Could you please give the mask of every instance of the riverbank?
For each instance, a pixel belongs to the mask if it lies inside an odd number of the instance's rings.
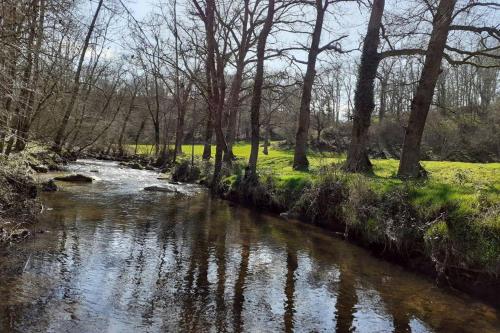
[[[238,159],[231,168],[225,168],[220,193],[221,197],[234,202],[279,214],[285,219],[295,219],[334,231],[342,237],[372,250],[374,254],[435,278],[441,284],[466,291],[492,303],[499,304],[495,296],[500,292],[499,274],[500,270],[500,163],[485,164],[450,162],[423,162],[430,176],[424,181],[404,182],[396,178],[397,160],[375,160],[373,176],[345,174],[341,169],[342,157],[325,154],[311,154],[311,168],[307,173],[292,170],[292,152],[274,147],[269,150],[269,154],[260,156],[258,165],[260,180],[258,184],[246,182],[244,168],[250,145],[240,144],[235,147],[235,153]],[[182,157],[171,172],[174,180],[205,183],[210,179],[211,162],[201,162],[202,146],[194,146],[195,162],[192,166],[190,156]],[[185,146],[183,151],[191,153],[191,147]]]
[[[38,191],[38,185],[35,180],[34,173],[44,173],[50,171],[60,170],[65,161],[57,154],[51,152],[49,148],[41,145],[33,144],[22,152],[0,157],[0,243],[15,241],[19,241],[30,236],[30,232],[28,226],[36,222],[37,216],[42,208],[37,199]]]

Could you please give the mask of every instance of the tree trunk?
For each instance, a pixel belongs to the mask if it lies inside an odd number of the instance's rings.
[[[317,15],[308,56],[308,61],[306,73],[304,79],[302,93],[299,116],[294,155],[293,168],[296,170],[307,170],[309,165],[307,157],[307,150],[308,134],[310,123],[310,107],[312,91],[316,73],[315,68],[318,54],[320,53],[319,48],[325,12],[329,3],[329,0],[325,0],[325,4],[323,4],[323,0],[316,0],[316,7]]]
[[[94,30],[98,16],[103,4],[104,0],[100,0],[98,4],[92,20],[87,33],[80,56],[77,68],[74,79],[73,88],[71,94],[70,100],[67,106],[61,123],[57,131],[54,141],[54,145],[53,147],[56,152],[60,152],[62,147],[62,140],[71,115],[73,112],[77,97],[78,97],[80,86],[80,78],[84,60],[86,52],[88,48],[92,34]]]
[[[265,52],[268,35],[270,34],[273,23],[275,11],[275,0],[269,0],[267,14],[263,27],[258,39],[257,48],[257,54],[256,73],[254,81],[253,92],[250,111],[251,117],[251,151],[248,164],[249,179],[253,181],[257,181],[257,164],[259,148],[259,143],[260,125],[259,121],[262,92],[264,69]]]
[[[186,110],[186,106],[183,104],[178,106],[178,115],[176,125],[175,149],[174,158],[174,162],[177,155],[178,154],[182,154],[182,146],[184,138],[184,127]]]
[[[205,131],[204,142],[204,148],[202,158],[204,160],[209,160],[211,157],[211,148],[213,132],[212,119],[211,111],[209,106],[208,105],[207,112],[207,118]]]
[[[155,121],[154,124],[154,148],[155,156],[158,157],[160,152],[160,126],[159,121]]]
[[[263,152],[264,155],[268,155],[268,149],[270,145],[270,140],[271,130],[269,126],[266,126],[264,141]]]
[[[426,120],[433,97],[436,83],[440,73],[442,60],[454,9],[457,0],[441,0],[438,7],[433,23],[433,28],[426,54],[426,57],[417,89],[411,105],[410,115],[408,125],[405,132],[405,136],[398,174],[402,178],[415,178],[423,175],[422,168],[420,165],[420,146]]]
[[[137,153],[139,140],[143,130],[144,130],[145,125],[146,121],[146,119],[144,118],[141,123],[135,137],[135,147],[134,154],[136,155]]]
[[[138,88],[136,84],[130,103],[127,114],[126,115],[122,125],[119,137],[118,142],[119,155],[122,156],[124,152],[123,147],[123,139],[126,128],[132,112],[134,108],[134,104],[137,94],[137,90]]]
[[[250,0],[243,0],[244,9],[243,20],[241,26],[241,38],[239,42],[239,48],[235,65],[236,69],[234,77],[231,84],[228,100],[227,108],[229,112],[226,137],[227,147],[227,152],[224,159],[228,162],[234,159],[233,146],[237,136],[239,121],[240,93],[243,82],[243,75],[246,63],[245,62],[246,57],[251,45],[251,40],[250,35],[254,28],[253,26],[249,28],[248,24],[251,15],[250,10]],[[255,24],[251,21],[251,25]]]
[[[384,12],[385,0],[374,0],[366,36],[365,36],[360,65],[358,71],[358,79],[355,94],[355,103],[352,132],[351,137],[351,143],[347,155],[347,160],[345,166],[345,170],[351,172],[369,172],[373,169],[367,153],[368,133],[371,117],[374,107],[374,87],[377,70],[380,62],[380,57],[377,50],[380,42],[380,37],[379,32],[381,27],[382,17]]]
[[[381,123],[384,121],[386,112],[387,104],[387,97],[388,79],[387,77],[383,77],[381,81],[380,101],[379,118],[379,122]]]
[[[236,136],[238,116],[239,102],[240,92],[243,80],[244,58],[242,62],[238,62],[235,76],[232,81],[229,95],[228,106],[229,114],[227,132],[227,140],[228,152],[226,155],[225,160],[228,161],[234,158],[234,156],[232,148],[235,141]]]

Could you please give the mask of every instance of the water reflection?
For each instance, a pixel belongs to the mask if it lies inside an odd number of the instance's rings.
[[[461,295],[452,295],[437,289],[429,282],[367,255],[364,251],[313,228],[280,220],[226,204],[203,193],[191,196],[175,196],[142,192],[141,188],[155,182],[155,175],[141,171],[119,169],[116,165],[88,162],[74,167],[83,172],[91,168],[99,168],[100,181],[90,185],[65,185],[63,191],[46,195],[44,201],[46,206],[53,209],[46,212],[38,228],[50,230],[29,242],[0,251],[0,331],[104,332],[277,332],[497,332],[499,326],[498,311]]]

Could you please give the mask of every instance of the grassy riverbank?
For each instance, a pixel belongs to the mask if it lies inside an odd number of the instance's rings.
[[[412,202],[417,205],[426,207],[430,209],[452,203],[458,206],[460,213],[467,215],[478,211],[481,201],[485,200],[500,203],[500,163],[475,163],[436,161],[424,161],[422,164],[429,173],[429,177],[426,181],[412,182],[404,182],[396,177],[399,160],[387,159],[389,160],[372,160],[374,167],[374,174],[369,176],[361,176],[371,189],[379,193],[387,192],[397,187],[405,185],[412,187]],[[326,153],[313,153],[309,156],[310,168],[307,172],[293,170],[293,150],[281,149],[270,147],[268,156],[260,153],[258,163],[259,173],[264,177],[272,177],[280,187],[292,189],[299,189],[307,183],[314,182],[318,177],[320,171],[342,163],[345,157]],[[241,143],[234,146],[234,153],[242,163],[246,162],[250,153],[250,144]],[[203,145],[194,145],[194,154],[198,160],[202,154]],[[151,152],[151,146],[141,145],[138,150],[139,154],[147,154]],[[191,146],[187,145],[183,147],[184,158],[188,159],[191,152]]]
[[[395,257],[416,269],[425,270],[448,281],[454,280],[465,285],[463,289],[480,288],[487,298],[489,290],[500,290],[497,276],[500,272],[500,163],[485,164],[438,161],[424,161],[423,165],[429,173],[428,179],[421,181],[403,181],[395,177],[398,165],[398,160],[374,160],[374,175],[356,175],[344,173],[340,167],[344,157],[330,154],[314,153],[310,155],[310,171],[300,172],[292,169],[293,151],[272,146],[268,155],[260,153],[258,166],[260,178],[260,185],[245,184],[244,169],[250,150],[250,145],[241,143],[233,149],[238,161],[229,169],[225,170],[222,196],[234,201],[268,210],[311,223],[339,232],[387,256]],[[203,147],[197,144],[193,149],[196,159],[194,177],[188,180],[209,178],[210,166],[200,160]],[[183,149],[185,154],[173,172],[182,181],[184,173],[189,172],[191,147],[186,145]],[[139,146],[139,152],[145,154],[152,149],[148,146]],[[475,284],[479,280],[488,282]]]

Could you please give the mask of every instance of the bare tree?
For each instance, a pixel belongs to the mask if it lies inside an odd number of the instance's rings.
[[[417,177],[421,175],[420,156],[420,145],[427,116],[433,97],[437,80],[441,70],[441,65],[455,6],[457,0],[440,0],[433,22],[433,28],[427,50],[425,62],[415,96],[413,100],[408,125],[406,129],[405,138],[398,172],[398,176],[404,178],[413,177]]]
[[[257,181],[257,165],[260,137],[260,124],[259,120],[262,97],[262,89],[264,77],[264,64],[267,39],[271,31],[273,25],[274,17],[276,10],[276,0],[269,0],[268,3],[267,14],[261,31],[258,38],[257,47],[257,53],[256,72],[254,80],[253,90],[250,110],[251,122],[251,151],[248,164],[248,178],[252,181]]]
[[[371,170],[371,164],[367,155],[368,129],[370,125],[372,113],[374,109],[374,83],[380,59],[378,48],[380,41],[380,32],[384,10],[385,0],[374,0],[367,31],[364,41],[360,65],[358,71],[358,79],[356,87],[354,100],[355,106],[354,111],[351,141],[347,156],[347,160],[345,164],[345,170],[353,172],[365,172]]]
[[[327,12],[328,6],[334,2],[330,0],[315,0],[314,5],[316,12],[316,19],[313,31],[311,35],[311,43],[308,49],[307,69],[303,81],[302,98],[301,100],[295,146],[293,166],[295,170],[304,170],[308,169],[307,149],[308,135],[310,123],[310,108],[312,91],[316,74],[316,63],[319,54],[326,50],[335,50],[340,51],[340,47],[336,44],[345,36],[333,41],[322,47],[320,46],[321,36],[323,28],[325,13]]]
[[[83,65],[91,37],[96,25],[97,19],[99,15],[101,9],[103,5],[103,0],[99,0],[99,1],[88,29],[83,45],[77,67],[74,77],[73,87],[71,93],[70,100],[67,106],[61,123],[57,131],[56,135],[54,139],[54,143],[53,147],[56,152],[60,152],[62,147],[62,140],[64,136],[70,117],[72,114],[74,109],[75,103],[78,97],[80,89],[80,78]]]

